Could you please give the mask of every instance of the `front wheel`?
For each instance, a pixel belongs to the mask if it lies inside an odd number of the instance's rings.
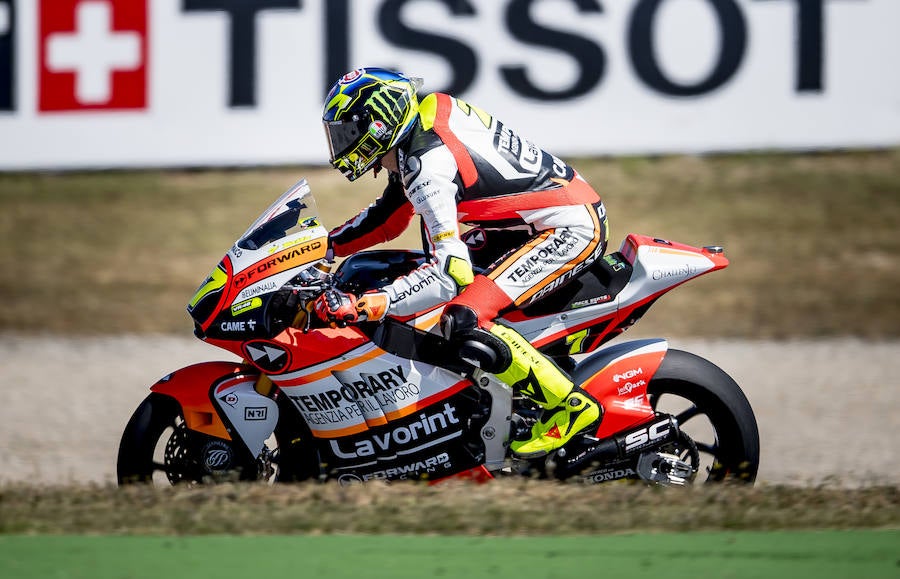
[[[138,407],[127,424],[120,442],[117,464],[117,478],[120,485],[139,483],[167,484],[192,483],[206,483],[227,480],[251,480],[275,476],[269,461],[249,457],[247,451],[236,448],[234,442],[204,435],[187,429],[180,406],[172,397],[152,392]]]
[[[715,482],[733,480],[751,483],[756,479],[760,457],[759,433],[755,417],[748,400],[738,385],[728,374],[712,363],[698,356],[683,351],[670,349],[648,385],[648,397],[651,405],[657,412],[674,416],[687,442],[674,442],[671,453],[688,459],[697,474],[697,481]]]

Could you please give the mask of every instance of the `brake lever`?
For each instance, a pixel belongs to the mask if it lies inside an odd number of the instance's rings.
[[[305,301],[303,308],[306,313],[306,319],[301,330],[304,333],[308,333],[311,328],[313,317],[318,317],[314,310],[314,304],[317,298],[332,289],[336,287],[333,275],[329,274],[328,275],[312,283],[301,286],[294,286],[308,296]]]
[[[310,331],[311,327],[311,323],[313,315],[315,315],[312,309],[313,301],[310,300],[305,303],[304,308],[306,315],[304,323],[301,329],[302,333],[306,334]]]

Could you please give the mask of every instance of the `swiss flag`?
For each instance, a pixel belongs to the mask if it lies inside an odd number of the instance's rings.
[[[145,109],[147,101],[147,20],[147,0],[39,0],[39,111],[66,111],[90,109]]]
[[[15,38],[16,34],[15,25],[15,6],[13,0],[0,0],[0,111],[11,111],[15,109],[14,97],[16,92],[15,81]]]

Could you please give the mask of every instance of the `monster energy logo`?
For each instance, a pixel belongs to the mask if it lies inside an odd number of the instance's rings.
[[[408,99],[406,98],[405,91],[387,88],[385,90],[376,92],[366,101],[366,105],[370,106],[374,112],[378,114],[385,120],[398,125],[402,119],[402,115],[408,103]]]

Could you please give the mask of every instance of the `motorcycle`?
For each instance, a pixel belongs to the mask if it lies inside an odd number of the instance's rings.
[[[729,265],[721,246],[697,248],[667,240],[630,233],[618,249],[593,263],[569,283],[535,304],[505,315],[499,322],[516,330],[549,357],[601,403],[605,413],[598,427],[577,437],[547,457],[523,461],[509,453],[510,440],[526,438],[541,409],[490,374],[481,371],[462,347],[452,347],[439,332],[443,304],[409,317],[341,326],[323,323],[310,311],[314,299],[332,287],[357,294],[383,286],[424,263],[424,253],[407,250],[369,250],[346,258],[333,273],[327,258],[328,230],[322,225],[310,187],[303,179],[290,188],[256,219],[207,277],[187,306],[199,339],[239,356],[242,362],[204,362],[176,370],[159,380],[129,420],[119,443],[117,482],[200,483],[235,480],[359,482],[377,479],[441,481],[456,477],[484,481],[503,476],[531,476],[597,483],[627,479],[674,486],[731,479],[753,483],[760,463],[757,423],[747,398],[729,374],[701,357],[669,347],[666,339],[645,339],[606,344],[638,321],[660,296],[687,281]]]

